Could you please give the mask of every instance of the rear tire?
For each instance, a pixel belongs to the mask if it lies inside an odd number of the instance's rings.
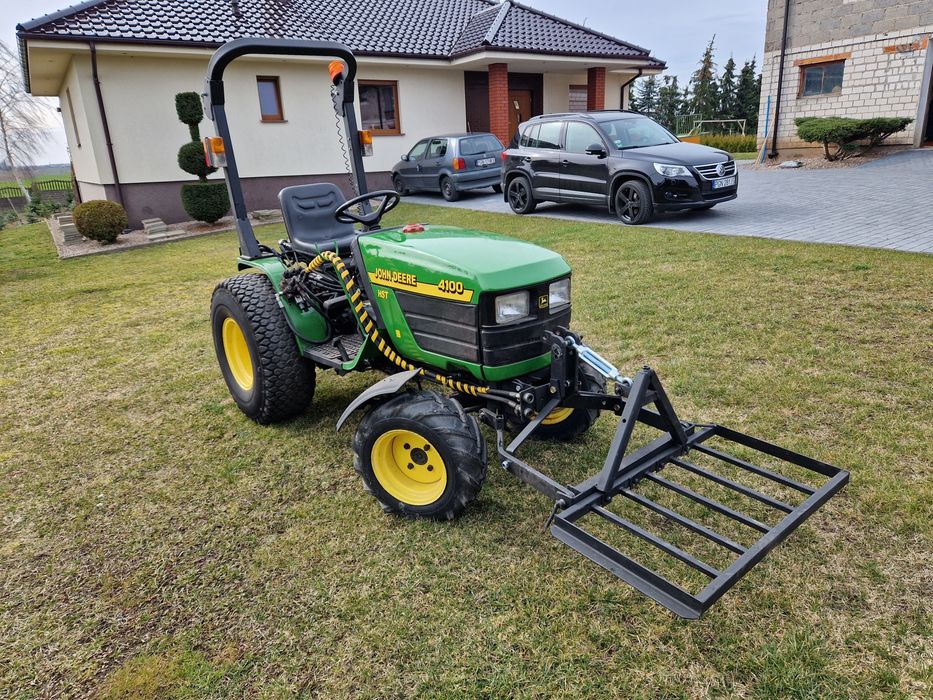
[[[393,187],[397,193],[401,196],[405,196],[409,195],[411,191],[405,186],[400,175],[395,173],[392,177],[392,181]]]
[[[269,278],[259,273],[247,273],[228,278],[217,286],[212,296],[211,323],[216,355],[226,384],[237,405],[245,415],[261,424],[283,421],[302,413],[311,403],[315,387],[314,367],[301,356],[295,338],[277,301],[275,291]]]
[[[646,184],[640,180],[628,180],[620,185],[615,196],[615,209],[618,217],[625,225],[642,225],[650,221],[654,213],[650,190]]]
[[[498,194],[502,194],[503,190],[501,184],[497,184],[492,186],[493,191]]]
[[[464,413],[458,402],[431,391],[402,394],[376,406],[362,418],[353,440],[354,467],[362,479],[365,490],[377,500],[384,511],[409,518],[426,518],[443,521],[454,519],[476,498],[486,477],[487,469],[486,445],[475,418]]]
[[[507,199],[510,207],[515,214],[524,215],[529,214],[535,211],[537,203],[534,199],[532,189],[528,180],[524,177],[519,177],[515,178],[508,183],[507,188]]]
[[[457,202],[460,198],[460,193],[456,188],[452,180],[448,177],[443,177],[440,182],[440,190],[444,199],[449,202]]]

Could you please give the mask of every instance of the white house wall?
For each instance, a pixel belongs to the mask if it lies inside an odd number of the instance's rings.
[[[82,197],[86,198],[83,183],[100,183],[102,168],[99,161],[100,157],[107,158],[103,134],[97,114],[97,105],[91,77],[89,58],[85,55],[76,55],[71,61],[61,86],[59,95],[61,112],[68,147],[77,178],[82,187]],[[74,122],[72,119],[69,106],[68,94],[74,110]],[[78,130],[76,135],[75,124]]]
[[[325,62],[269,61],[241,61],[228,68],[225,77],[227,107],[239,169],[243,178],[344,172],[345,165],[337,140]],[[121,183],[171,182],[189,178],[176,163],[177,150],[188,138],[187,127],[178,121],[174,105],[174,94],[184,91],[202,91],[207,64],[205,59],[99,55],[99,71]],[[367,171],[386,171],[421,138],[435,133],[464,130],[466,120],[462,71],[394,66],[362,65],[358,78],[398,80],[401,136],[377,136],[374,140],[374,156],[366,159]],[[261,122],[256,85],[256,75],[279,75],[285,122]],[[80,180],[110,183],[109,168],[95,168],[91,162],[74,163]],[[202,136],[213,134],[213,125],[206,117],[201,126]]]
[[[569,105],[569,91],[571,85],[587,85],[587,72],[577,73],[544,73],[544,87],[543,106],[545,114],[568,111]],[[634,77],[636,73],[607,73],[606,80],[605,109],[618,109],[622,107],[620,102],[621,88],[624,83]]]

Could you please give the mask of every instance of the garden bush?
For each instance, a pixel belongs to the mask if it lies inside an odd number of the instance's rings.
[[[795,119],[798,135],[804,141],[823,144],[825,158],[830,161],[840,160],[866,153],[881,143],[891,135],[904,130],[914,119],[903,117],[891,117],[864,119],[834,117],[807,117]]]
[[[75,225],[82,236],[105,243],[113,243],[117,237],[128,225],[128,221],[126,213],[122,206],[114,202],[106,200],[90,200],[75,207],[73,215]]]
[[[214,223],[225,215],[229,209],[229,202],[226,185],[224,181],[214,182],[203,181],[205,182],[188,183],[182,184],[181,195],[182,203],[186,212],[196,220],[208,223]]]
[[[179,167],[184,171],[199,178],[197,183],[185,183],[181,189],[181,199],[184,210],[194,219],[212,224],[225,215],[229,208],[229,202],[225,182],[208,182],[207,176],[216,172],[216,168],[208,166],[200,137],[199,125],[203,118],[203,110],[200,97],[196,92],[177,93],[175,97],[176,112],[180,121],[188,126],[191,141],[183,145],[178,151],[177,160]]]
[[[704,135],[700,137],[700,144],[719,149],[732,153],[744,153],[755,152],[757,149],[757,137],[753,135]]]

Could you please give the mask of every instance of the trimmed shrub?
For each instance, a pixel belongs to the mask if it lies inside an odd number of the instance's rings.
[[[82,236],[105,243],[112,243],[128,224],[127,216],[123,207],[114,202],[106,200],[90,200],[75,207],[73,214],[75,225]]]
[[[176,112],[180,121],[188,126],[192,141],[197,141],[200,139],[198,126],[203,119],[204,115],[200,96],[195,92],[184,92],[176,94],[175,99]]]
[[[823,144],[825,158],[830,161],[840,160],[866,153],[881,143],[891,135],[904,130],[914,119],[903,117],[858,119],[839,117],[805,117],[795,119],[798,135],[803,141]]]
[[[189,183],[183,184],[181,190],[181,198],[184,209],[192,218],[203,222],[214,223],[225,215],[229,209],[229,201],[225,182],[206,182]]]
[[[199,182],[182,185],[181,198],[184,210],[194,219],[212,224],[225,215],[229,208],[229,202],[225,182],[208,182],[207,175],[216,172],[216,168],[208,167],[200,137],[199,123],[204,118],[200,97],[196,92],[179,93],[175,96],[176,112],[180,121],[188,125],[191,141],[181,146],[178,152],[177,161],[180,168],[186,172],[198,177]]]
[[[184,171],[203,180],[211,173],[216,172],[216,168],[208,167],[205,157],[203,145],[198,141],[193,141],[184,145],[179,149],[177,159],[179,167]]]
[[[700,144],[726,151],[732,153],[742,153],[755,152],[757,149],[757,138],[753,135],[704,135],[700,137]]]

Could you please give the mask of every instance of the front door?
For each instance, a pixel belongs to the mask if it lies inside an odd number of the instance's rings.
[[[444,164],[448,148],[448,139],[444,138],[435,138],[430,141],[427,151],[422,163],[422,167],[419,174],[419,187],[433,191],[439,191],[439,178],[440,172]]]
[[[518,131],[518,125],[532,117],[532,91],[524,89],[509,90],[509,139]]]
[[[582,122],[570,121],[566,125],[561,163],[560,188],[562,198],[602,204],[607,203],[608,189],[608,159],[606,155],[600,156],[587,154],[586,151],[592,146],[600,146],[608,155],[608,147],[601,136],[593,126]]]

